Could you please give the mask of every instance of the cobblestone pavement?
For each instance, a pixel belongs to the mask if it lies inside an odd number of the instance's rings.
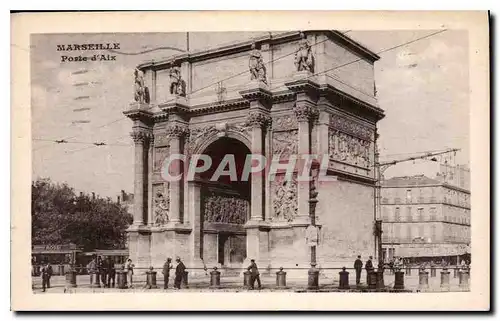
[[[173,278],[169,283],[169,289],[163,290],[163,276],[159,276],[156,289],[149,289],[145,288],[146,280],[146,274],[134,275],[133,284],[133,288],[126,289],[110,288],[99,288],[91,287],[90,283],[90,279],[88,275],[77,275],[77,288],[69,288],[66,292],[73,293],[94,293],[117,292],[175,292],[179,291],[202,292],[239,292],[252,291],[243,286],[243,277],[239,276],[221,276],[221,283],[220,287],[216,289],[210,288],[210,275],[206,275],[190,277],[188,287],[177,290],[173,289]],[[440,275],[438,272],[436,277],[429,277],[429,287],[426,289],[419,289],[419,284],[418,275],[405,276],[405,292],[429,292],[468,291],[468,288],[460,287],[458,279],[450,275],[450,285],[448,290],[440,287]],[[287,286],[279,289],[276,285],[276,276],[261,276],[262,288],[260,291],[267,292],[307,292],[307,272],[303,272],[306,274],[303,278],[286,278]],[[320,287],[318,291],[323,292],[343,292],[347,290],[338,290],[339,281],[338,278],[329,278],[324,276],[320,276]],[[45,293],[64,293],[66,280],[64,276],[53,276],[51,279],[51,288]],[[349,283],[351,287],[351,292],[371,292],[374,290],[368,290],[366,283],[366,276],[363,272],[361,286],[355,287],[355,278],[351,273],[349,277]],[[394,276],[388,273],[384,275],[385,291],[391,291],[394,285]],[[32,282],[35,293],[43,293],[42,288],[41,277],[33,277]]]

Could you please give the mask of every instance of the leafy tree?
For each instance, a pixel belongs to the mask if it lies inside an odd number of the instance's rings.
[[[109,199],[97,198],[84,194],[76,196],[74,190],[66,184],[56,184],[47,179],[39,179],[32,183],[32,243],[37,244],[60,244],[73,243],[81,246],[86,250],[101,249],[124,248],[126,239],[125,230],[132,222],[132,217],[122,205]]]

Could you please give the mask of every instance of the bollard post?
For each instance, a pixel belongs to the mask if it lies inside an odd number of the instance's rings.
[[[98,288],[100,288],[100,275],[98,271],[94,270],[90,272],[91,278],[91,283],[92,281],[91,287]]]
[[[282,288],[286,287],[286,275],[287,273],[283,271],[283,267],[280,267],[280,269],[277,273],[276,271],[276,285],[278,288]]]
[[[429,276],[433,277],[436,277],[436,268],[433,266],[432,265],[430,272],[431,270],[431,275]]]
[[[469,286],[469,271],[467,270],[461,270],[463,271],[459,271],[459,286],[460,288],[468,290]]]
[[[426,272],[425,269],[420,269],[419,274],[419,289],[426,289],[429,287],[428,282],[428,276],[429,272]]]
[[[404,290],[404,272],[398,269],[395,273],[394,289],[399,290]]]
[[[315,265],[311,264],[311,268],[308,271],[308,284],[307,289],[312,290],[317,290],[319,287],[319,269],[316,268]]]
[[[157,272],[153,270],[153,269],[152,265],[146,273],[146,288],[151,289],[155,289],[157,288],[156,279]]]
[[[215,267],[214,266],[213,271],[210,272],[210,288],[220,288],[220,274],[221,274],[218,270],[217,272],[217,267]]]
[[[453,277],[456,278],[458,277],[459,272],[459,268],[457,265],[454,269]]]
[[[411,267],[412,266],[408,265],[406,267],[406,274],[407,276],[411,276]]]
[[[349,282],[349,272],[345,270],[347,269],[344,267],[343,267],[341,272],[339,272],[339,289],[350,289]]]
[[[250,286],[251,271],[250,273],[250,271],[246,271],[242,274],[244,275],[243,285],[246,286]]]
[[[120,289],[126,289],[127,287],[127,273],[123,268],[120,270],[116,271],[117,279],[117,287]]]
[[[77,284],[76,279],[77,273],[75,269],[74,268],[70,268],[70,269],[66,274],[66,283],[67,287],[71,287],[73,288],[77,287]]]
[[[443,267],[442,271],[441,272],[441,281],[440,285],[441,289],[450,291],[449,290],[450,284],[450,273],[446,267]]]
[[[188,288],[188,272],[186,271],[185,270],[183,276],[182,280],[182,284],[183,284],[185,288]]]

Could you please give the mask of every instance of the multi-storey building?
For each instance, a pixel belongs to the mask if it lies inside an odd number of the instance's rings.
[[[442,164],[440,173],[434,179],[421,175],[391,178],[382,182],[381,198],[381,213],[383,224],[383,255],[386,260],[390,260],[395,256],[399,257],[412,258],[416,260],[430,260],[434,258],[439,260],[443,257],[451,257],[450,261],[455,262],[458,257],[470,253],[470,206],[469,171],[463,167],[453,167]]]

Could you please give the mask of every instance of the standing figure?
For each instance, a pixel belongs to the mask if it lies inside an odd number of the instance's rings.
[[[365,267],[367,274],[367,284],[369,284],[369,280],[370,274],[371,273],[374,271],[374,267],[372,261],[373,257],[371,256],[369,256],[369,260],[365,263]]]
[[[356,285],[358,285],[360,284],[360,280],[363,264],[361,260],[361,255],[358,255],[358,256],[354,263],[354,267],[356,274]]]
[[[50,288],[50,278],[53,272],[50,263],[47,262],[47,263],[43,265],[41,270],[42,284],[42,291],[45,292],[46,290],[46,288]]]
[[[174,288],[179,289],[181,288],[181,283],[184,276],[186,267],[180,259],[178,256],[176,259],[177,264],[175,274],[174,284]]]
[[[114,289],[115,285],[115,281],[116,271],[114,263],[108,256],[106,260],[107,278],[107,286],[108,288],[113,287]]]
[[[182,97],[186,96],[186,85],[185,81],[181,78],[181,72],[179,68],[178,67],[174,67],[170,69],[170,77],[171,81],[170,88],[170,93],[176,96],[180,96]]]
[[[149,103],[150,101],[149,92],[147,87],[145,86],[143,72],[136,68],[134,71],[134,89],[135,87],[134,96],[134,100],[139,103]]]
[[[163,272],[164,280],[164,289],[167,289],[168,287],[170,271],[171,268],[172,270],[171,258],[167,258],[167,260],[164,264],[162,274]]]
[[[87,270],[89,274],[90,278],[90,283],[92,286],[94,275],[98,278],[98,275],[96,269],[97,265],[96,258],[93,256],[92,260],[87,264]]]
[[[251,273],[250,282],[250,289],[254,290],[254,284],[256,280],[258,284],[258,289],[261,289],[260,273],[254,259],[251,259],[251,263],[249,267],[247,268],[250,273]]]
[[[305,71],[314,72],[314,58],[311,50],[311,46],[303,32],[300,33],[301,39],[299,42],[299,48],[295,55],[295,65],[297,71]]]
[[[261,81],[267,85],[266,72],[266,68],[264,64],[262,55],[260,50],[260,46],[258,49],[256,43],[252,43],[249,61],[249,68],[251,76],[251,80],[257,80]]]
[[[133,264],[131,259],[129,258],[125,266],[125,270],[127,271],[127,282],[129,286],[129,288],[132,288],[133,286],[133,269],[135,265]]]
[[[104,262],[101,256],[98,256],[97,259],[96,263],[97,273],[96,275],[98,284],[103,283],[104,288],[106,286],[106,282],[105,271]]]

